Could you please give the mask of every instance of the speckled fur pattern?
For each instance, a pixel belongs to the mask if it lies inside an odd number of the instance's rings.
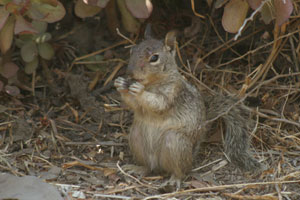
[[[123,78],[119,78],[115,81],[115,85],[121,95],[123,100],[134,112],[134,118],[129,137],[129,145],[132,153],[138,164],[146,167],[149,171],[166,172],[177,179],[181,179],[191,170],[193,159],[193,153],[198,145],[207,138],[207,132],[206,120],[214,118],[219,114],[235,103],[235,99],[222,96],[208,97],[204,96],[193,86],[185,80],[183,76],[179,73],[175,59],[175,53],[171,47],[158,40],[148,37],[145,41],[133,47],[128,67],[128,72],[134,83],[129,83],[130,81]],[[226,115],[222,117],[226,123],[225,151],[232,162],[242,169],[249,170],[259,168],[260,164],[254,159],[250,155],[248,151],[250,142],[249,132],[247,119],[241,105],[237,105]]]
[[[205,99],[205,103],[207,110],[207,119],[213,119],[219,115],[230,110],[227,114],[221,117],[224,120],[226,128],[224,143],[225,152],[231,162],[238,166],[242,171],[259,172],[263,166],[250,155],[249,149],[251,136],[250,133],[251,127],[253,126],[253,122],[250,117],[247,109],[245,109],[245,105],[241,104],[233,105],[239,100],[230,96],[217,95],[215,96],[207,96]]]

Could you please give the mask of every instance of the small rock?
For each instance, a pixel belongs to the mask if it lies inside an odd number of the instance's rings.
[[[44,182],[40,179],[36,177],[32,176],[29,176],[19,177],[8,174],[6,174],[2,173],[1,175],[0,173],[0,195],[1,199],[7,199],[30,200],[64,200],[57,189],[53,186],[49,184]]]

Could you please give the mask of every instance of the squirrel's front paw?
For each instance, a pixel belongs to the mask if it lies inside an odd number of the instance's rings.
[[[144,85],[140,84],[142,83],[136,82],[132,84],[131,84],[129,88],[130,95],[131,94],[135,96],[137,96],[137,95],[142,93],[144,90]]]
[[[119,92],[128,89],[128,84],[127,80],[122,77],[118,77],[116,80],[115,78],[114,85]]]

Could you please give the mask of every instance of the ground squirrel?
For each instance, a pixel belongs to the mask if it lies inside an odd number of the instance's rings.
[[[175,61],[174,37],[168,33],[164,42],[151,37],[150,33],[150,28],[146,28],[145,35],[145,40],[131,49],[131,54],[127,70],[132,80],[119,77],[115,80],[114,85],[120,93],[123,100],[134,112],[134,118],[129,137],[129,145],[133,155],[138,164],[146,167],[149,171],[166,172],[172,176],[176,181],[182,179],[192,167],[193,153],[199,144],[207,139],[209,126],[206,122],[227,111],[232,107],[226,115],[221,116],[225,123],[226,127],[226,133],[224,142],[225,152],[230,160],[236,165],[243,170],[250,171],[254,171],[261,168],[261,164],[252,157],[249,153],[250,136],[249,129],[249,118],[245,117],[248,113],[241,104],[233,105],[238,101],[231,97],[226,97],[221,95],[213,96],[206,96],[199,91],[192,85],[178,72],[176,60]]]

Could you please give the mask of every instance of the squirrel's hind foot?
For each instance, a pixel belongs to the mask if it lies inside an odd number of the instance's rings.
[[[162,183],[160,188],[164,190],[164,192],[171,192],[176,190],[176,191],[180,190],[182,185],[182,181],[181,179],[176,177],[173,174],[169,179]]]

